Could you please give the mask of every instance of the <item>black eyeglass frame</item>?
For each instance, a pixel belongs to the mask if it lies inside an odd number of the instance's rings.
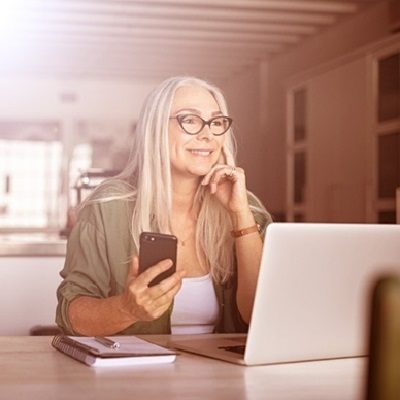
[[[206,121],[198,115],[196,114],[187,113],[189,114],[178,114],[174,116],[169,117],[169,119],[175,119],[177,120],[180,127],[186,134],[192,135],[196,135],[200,133],[204,128],[205,125],[208,125],[211,131],[211,123],[215,120],[221,118],[227,119],[229,123],[227,128],[222,133],[216,134],[212,132],[211,133],[215,136],[221,136],[225,134],[229,129],[232,125],[233,121],[233,119],[227,116],[223,115],[213,117]],[[202,121],[202,125],[200,129],[195,133],[188,132],[184,127],[182,124],[182,120],[186,117],[188,117],[189,116],[193,116],[201,120]]]

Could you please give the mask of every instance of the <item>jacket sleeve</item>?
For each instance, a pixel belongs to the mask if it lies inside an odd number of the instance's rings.
[[[60,273],[63,279],[57,291],[58,304],[56,312],[56,322],[62,329],[65,333],[74,334],[72,327],[68,318],[68,307],[72,300],[79,296],[90,296],[98,298],[103,298],[108,297],[110,289],[110,271],[104,235],[101,229],[102,224],[100,219],[96,221],[96,206],[90,206],[74,227],[68,240],[66,258],[64,267]]]

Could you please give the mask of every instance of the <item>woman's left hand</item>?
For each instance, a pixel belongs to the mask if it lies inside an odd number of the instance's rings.
[[[231,213],[239,213],[248,210],[248,205],[246,185],[245,174],[243,168],[235,167],[233,156],[223,148],[223,152],[226,160],[226,164],[216,164],[211,169],[204,177],[201,184],[205,186],[208,185],[211,193],[215,195],[224,207]]]

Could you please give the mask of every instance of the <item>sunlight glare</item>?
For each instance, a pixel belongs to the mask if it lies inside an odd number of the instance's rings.
[[[20,25],[18,22],[22,14],[23,10],[23,4],[27,0],[0,0],[0,41],[4,41],[9,38],[15,35]]]

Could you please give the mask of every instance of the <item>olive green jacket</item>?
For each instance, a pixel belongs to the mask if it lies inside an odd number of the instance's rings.
[[[68,240],[66,258],[64,267],[60,273],[63,279],[57,291],[58,303],[56,314],[56,322],[66,334],[78,334],[72,329],[68,316],[68,307],[71,301],[78,296],[92,296],[98,298],[105,298],[123,293],[129,266],[135,251],[130,232],[131,219],[134,202],[125,200],[110,200],[112,201],[91,203],[84,207],[79,214],[78,220],[72,231]],[[243,332],[247,331],[247,326],[241,318],[236,303],[236,295],[237,279],[235,266],[235,272],[231,279],[225,284],[214,283],[215,290],[219,305],[219,316],[214,332]],[[170,320],[173,304],[168,311],[155,321],[147,322],[137,322],[118,334],[166,334],[171,333]],[[266,226],[271,220],[269,215],[255,214],[255,219],[261,227],[262,236],[264,236]],[[250,195],[249,199],[254,205],[255,200]]]

